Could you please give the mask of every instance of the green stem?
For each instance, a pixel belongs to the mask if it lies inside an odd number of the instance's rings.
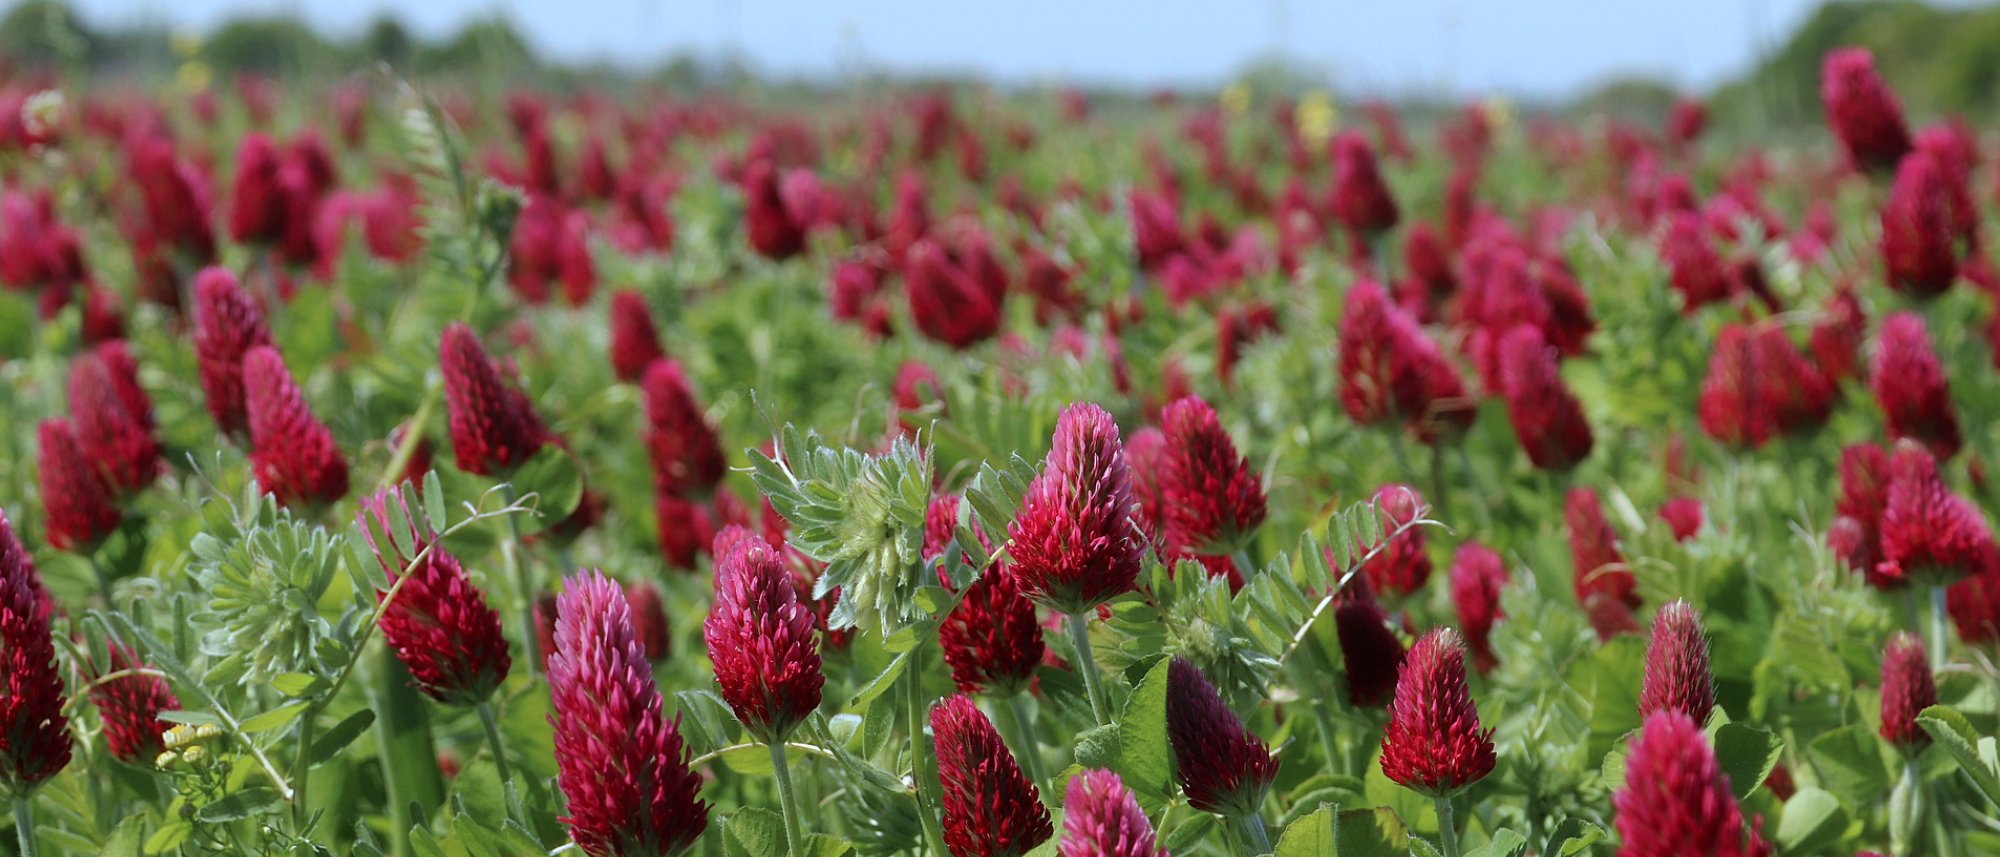
[[[1017,693],[998,706],[1005,711],[1005,718],[1016,757],[1028,779],[1040,789],[1046,789],[1048,785],[1041,772],[1040,746],[1024,709],[1026,700],[1025,693]]]
[[[1933,586],[1930,590],[1931,615],[1930,620],[1930,639],[1931,647],[1930,656],[1931,667],[1934,673],[1942,668],[1946,661],[1946,649],[1948,640],[1947,621],[1946,590],[1941,586]]]
[[[98,558],[97,553],[94,549],[86,557],[88,561],[101,596],[107,609],[116,609],[113,593],[113,582],[107,571]]]
[[[1449,496],[1448,491],[1449,484],[1445,477],[1444,451],[1441,443],[1435,443],[1431,446],[1430,467],[1431,497],[1439,519],[1448,519]]]
[[[804,838],[795,794],[788,768],[784,744],[779,742],[768,745],[775,773],[787,839],[788,853],[792,857],[801,857],[804,851]]]
[[[1239,574],[1247,583],[1258,569],[1247,548],[1238,547],[1231,555],[1232,560],[1237,567]]]
[[[510,537],[502,546],[503,559],[508,568],[518,593],[518,609],[526,671],[531,679],[541,672],[534,614],[535,591],[529,578],[528,572],[518,553],[521,547],[522,537],[518,521],[514,515],[507,515]],[[503,483],[503,494],[510,507],[517,500],[512,482]]]
[[[493,757],[496,771],[502,784],[511,783],[511,773],[504,748],[501,734],[490,701],[482,701],[474,707],[484,729],[489,749]]]
[[[1077,668],[1086,690],[1095,720],[1100,726],[1111,723],[1108,701],[1105,697],[1093,652],[1089,641],[1087,621],[1082,614],[1066,614],[1066,622],[1078,659]]]
[[[1445,857],[1459,857],[1460,853],[1450,796],[1439,795],[1434,798],[1438,818],[1440,846]]]
[[[926,717],[922,687],[921,659],[922,647],[910,651],[904,677],[906,684],[906,710],[911,739],[912,773],[925,839],[931,855],[947,855],[935,792],[940,787],[936,776],[932,771],[934,751],[925,732]]]
[[[1248,852],[1254,857],[1271,854],[1273,850],[1264,824],[1260,815],[1253,813],[1233,819]]]
[[[297,753],[292,774],[293,786],[292,806],[294,827],[297,832],[302,833],[310,811],[308,803],[310,779],[310,756],[317,716],[320,711],[320,705],[314,705],[307,709],[301,719],[297,732]]]
[[[38,857],[38,851],[35,840],[32,815],[30,807],[30,799],[25,795],[14,798],[14,817],[19,843],[21,857]]]

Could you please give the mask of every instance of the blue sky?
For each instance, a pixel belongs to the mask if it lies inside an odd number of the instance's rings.
[[[973,71],[1004,82],[1029,84],[1055,80],[1148,87],[1166,84],[1217,84],[1252,58],[1276,52],[1328,69],[1345,90],[1563,96],[1617,73],[1646,72],[1694,89],[1711,85],[1749,66],[1762,44],[1778,41],[1817,5],[1815,0],[1317,0],[1210,2],[1102,0],[1017,0],[996,3],[905,0],[429,0],[395,3],[378,0],[71,0],[92,22],[147,20],[202,29],[235,12],[296,13],[329,30],[352,32],[386,9],[426,36],[448,33],[469,18],[500,9],[549,57],[649,61],[682,50],[710,56],[735,51],[768,72],[815,75],[862,67],[898,71]]]

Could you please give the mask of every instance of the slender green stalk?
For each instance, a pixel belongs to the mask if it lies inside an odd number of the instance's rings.
[[[768,744],[775,773],[787,839],[788,853],[792,857],[801,857],[805,853],[804,836],[795,794],[788,768],[784,742]]]
[[[1239,548],[1232,552],[1231,558],[1237,567],[1239,574],[1247,581],[1258,568],[1246,548]]]
[[[525,668],[531,678],[540,674],[541,662],[538,653],[538,646],[534,616],[535,592],[526,567],[519,555],[523,539],[516,516],[508,515],[509,539],[502,544],[503,560],[508,567],[518,595],[518,608]],[[512,482],[503,483],[503,494],[510,507],[517,500]]]
[[[1233,819],[1241,837],[1248,852],[1255,857],[1271,854],[1273,850],[1264,824],[1260,815],[1252,813]]]
[[[302,833],[310,811],[308,803],[310,782],[311,752],[317,717],[320,711],[320,705],[313,705],[307,709],[300,720],[297,732],[297,751],[292,774],[293,785],[292,808],[293,822],[296,830]]]
[[[1077,667],[1091,705],[1094,718],[1099,725],[1109,724],[1111,720],[1109,714],[1109,702],[1105,695],[1089,639],[1087,621],[1082,614],[1066,614],[1066,623],[1078,657]]]
[[[14,798],[14,819],[18,837],[21,857],[38,857],[38,850],[36,845],[29,797],[24,795]]]
[[[1440,519],[1447,518],[1449,514],[1449,484],[1446,478],[1443,444],[1431,444],[1430,466],[1431,500]]]
[[[511,774],[499,728],[489,699],[476,705],[475,710],[484,729],[488,747],[492,754],[497,774],[503,785],[511,781]]]
[[[1006,724],[1016,756],[1026,776],[1040,789],[1047,789],[1048,783],[1043,779],[1040,746],[1025,711],[1026,697],[1024,693],[1016,693],[1003,703],[997,705],[1006,713],[1003,719]]]
[[[1440,846],[1445,857],[1459,857],[1460,853],[1450,796],[1439,795],[1434,798],[1438,818]]]
[[[933,855],[947,855],[938,808],[938,781],[934,769],[934,749],[924,731],[927,720],[922,689],[921,657],[922,646],[910,651],[904,677],[906,688],[906,712],[909,720],[912,760],[912,775],[927,846]]]
[[[1947,621],[1946,590],[1941,586],[1933,586],[1930,590],[1931,615],[1930,620],[1930,661],[1933,672],[1939,671],[1946,662],[1946,649],[1948,641]]]
[[[116,609],[113,593],[113,581],[98,557],[97,553],[94,549],[86,556],[98,588],[100,595],[104,602],[106,609]]]

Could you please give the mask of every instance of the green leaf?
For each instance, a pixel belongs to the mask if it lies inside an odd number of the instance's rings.
[[[1193,848],[1206,837],[1216,824],[1216,816],[1206,813],[1196,813],[1183,822],[1175,826],[1161,837],[1160,844],[1169,854],[1185,853]]]
[[[1713,736],[1714,749],[1718,763],[1729,777],[1733,792],[1739,800],[1746,798],[1757,789],[1779,761],[1783,750],[1783,742],[1769,731],[1744,724],[1732,722],[1722,725]]]
[[[175,850],[191,836],[194,827],[188,822],[176,818],[155,831],[144,843],[143,850],[148,854],[160,854]]]
[[[320,735],[314,742],[311,749],[310,758],[312,764],[320,764],[331,759],[371,727],[375,720],[374,709],[364,708],[351,714]]]
[[[806,835],[807,846],[804,850],[805,857],[840,857],[852,851],[854,847],[851,843],[831,835],[814,833]]]
[[[744,808],[725,818],[723,822],[725,857],[786,857],[787,845],[783,819],[778,813],[758,808]]]
[[[1857,724],[1822,733],[1809,744],[1808,754],[1820,774],[1825,786],[1851,805],[1870,805],[1880,801],[1890,786],[1889,773],[1882,759],[1881,746],[1873,732]]]
[[[1108,768],[1118,775],[1148,809],[1160,806],[1173,792],[1172,756],[1166,733],[1165,709],[1168,660],[1162,659],[1152,667],[1130,696],[1123,711],[1114,723],[1094,728],[1080,735],[1075,753],[1078,763],[1085,766]]]
[[[1338,857],[1336,821],[1337,813],[1333,806],[1323,803],[1317,810],[1295,821],[1284,829],[1274,849],[1274,857]]]
[[[137,814],[125,817],[105,840],[101,853],[107,857],[139,857],[144,841],[144,817]]]
[[[1494,832],[1489,842],[1476,848],[1464,852],[1464,857],[1521,857],[1526,854],[1528,844],[1525,836],[1510,829],[1502,828]]]
[[[1567,818],[1556,825],[1544,846],[1537,852],[1544,857],[1571,857],[1578,854],[1588,853],[1590,847],[1604,836],[1603,829],[1587,821],[1575,818]]]
[[[276,791],[268,787],[256,786],[236,791],[200,808],[198,815],[205,823],[219,823],[249,818],[270,810],[280,801]]]
[[[2000,774],[1995,765],[1995,742],[1993,738],[1979,738],[1969,721],[1958,711],[1943,705],[1933,705],[1918,713],[1917,722],[1960,766],[1990,803],[2000,806]]]
[[[449,523],[444,492],[437,471],[433,469],[425,473],[421,492],[424,511],[431,530],[441,532],[448,528]]]
[[[537,496],[536,506],[538,517],[521,521],[523,532],[537,532],[564,520],[574,511],[580,502],[583,488],[582,473],[571,453],[551,444],[535,454],[516,471],[510,481],[518,498],[532,493]]]
[[[1400,816],[1391,807],[1379,807],[1340,811],[1337,817],[1337,853],[1342,857],[1399,857],[1421,840],[1410,836]]]
[[[222,719],[211,712],[201,711],[175,710],[168,710],[159,712],[158,718],[167,722],[188,725],[207,725],[221,727],[225,724]]]
[[[1812,853],[1823,849],[1839,839],[1849,823],[1838,798],[1828,791],[1811,787],[1802,787],[1785,803],[1775,833],[1776,843],[1784,853]]]
[[[314,695],[326,686],[326,682],[318,676],[295,672],[279,674],[272,679],[271,686],[279,692],[289,697],[301,699]]]
[[[238,726],[238,732],[242,734],[253,734],[282,728],[290,724],[309,707],[310,703],[305,701],[298,701],[243,719]]]

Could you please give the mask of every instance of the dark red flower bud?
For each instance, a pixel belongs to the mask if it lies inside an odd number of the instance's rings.
[[[1905,157],[1897,169],[1895,180],[1880,213],[1881,232],[1880,249],[1887,280],[1893,290],[1926,299],[1944,293],[1958,277],[1960,256],[1947,178],[1934,157],[1926,151],[1916,151]]]
[[[444,329],[440,349],[440,363],[443,374],[452,443],[458,469],[478,475],[503,476],[511,473],[553,439],[524,393],[504,381],[471,328],[455,322]]]
[[[250,350],[243,361],[253,471],[260,485],[287,506],[324,506],[345,497],[350,483],[347,462],[325,426],[311,413],[276,348],[260,346]]]
[[[1924,645],[1914,634],[1899,632],[1891,637],[1885,648],[1881,677],[1880,736],[1899,749],[1918,750],[1931,743],[1931,736],[1916,723],[1917,715],[1926,708],[1938,703],[1938,692]]]
[[[1605,517],[1597,493],[1589,488],[1574,488],[1566,497],[1565,515],[1574,567],[1574,591],[1579,603],[1589,616],[1601,639],[1607,639],[1619,633],[1639,630],[1631,612],[1640,605],[1636,582],[1616,544],[1616,536]]]
[[[681,495],[705,494],[714,490],[724,476],[727,468],[720,442],[695,397],[679,364],[671,359],[662,359],[649,366],[642,382],[648,420],[645,441],[654,468],[654,482],[656,491]]]
[[[1389,722],[1383,733],[1380,765],[1387,778],[1405,787],[1429,796],[1450,796],[1484,778],[1496,764],[1491,728],[1483,730],[1468,688],[1463,645],[1457,631],[1441,627],[1424,635],[1414,646],[1399,671]]]
[[[1663,503],[1658,512],[1659,518],[1667,524],[1671,533],[1676,542],[1685,542],[1691,539],[1700,531],[1704,518],[1704,511],[1700,500],[1692,497],[1676,497]]]
[[[254,132],[244,136],[237,150],[235,161],[236,170],[230,209],[230,235],[238,243],[275,244],[283,241],[289,216],[289,195],[282,185],[282,164],[278,148],[268,136]]]
[[[764,743],[780,743],[819,705],[824,680],[821,659],[817,649],[815,615],[810,605],[801,601],[794,590],[794,578],[762,540],[752,536],[715,555],[714,599],[704,626],[704,635],[722,696],[748,730]]]
[[[88,445],[88,457],[95,461],[113,492],[128,496],[143,490],[157,479],[163,468],[160,443],[154,436],[151,400],[137,383],[136,366],[122,340],[111,340],[77,359],[71,369],[68,386],[69,405],[79,439]]]
[[[1065,792],[1063,834],[1057,848],[1060,857],[1168,857],[1167,851],[1157,845],[1154,831],[1147,817],[1118,775],[1107,770],[1087,768],[1071,778]]]
[[[1026,596],[1059,612],[1078,616],[1133,587],[1140,569],[1142,538],[1134,518],[1132,477],[1125,460],[1116,423],[1105,410],[1091,403],[1074,403],[1060,414],[1042,473],[1031,482],[1009,531],[1012,567]]]
[[[194,343],[198,360],[201,385],[209,414],[226,433],[240,437],[248,435],[248,415],[245,409],[242,368],[244,355],[253,347],[273,345],[261,311],[239,286],[233,274],[223,268],[211,267],[200,271],[195,281]]]
[[[1394,199],[1378,170],[1374,152],[1364,136],[1355,130],[1337,134],[1332,143],[1334,162],[1334,185],[1330,208],[1334,220],[1352,232],[1373,235],[1393,228],[1399,220],[1399,212]]]
[[[953,695],[931,709],[929,720],[936,744],[937,761],[942,791],[942,816],[945,844],[953,857],[1020,857],[1049,839],[1054,831],[1035,785],[1028,780],[986,716],[964,695]]]
[[[618,857],[637,854],[672,856],[690,849],[707,826],[709,806],[697,798],[702,778],[689,768],[689,752],[679,733],[679,717],[668,721],[642,642],[637,638],[622,589],[600,572],[592,569],[569,579],[558,601],[556,627],[548,667],[558,779],[569,815],[560,819],[582,851],[591,857]]]
[[[1843,288],[1830,298],[1819,319],[1813,326],[1809,342],[1810,351],[1820,373],[1832,387],[1855,375],[1857,371],[1867,331],[1866,319],[1852,288]]]
[[[1198,397],[1189,396],[1171,403],[1161,413],[1166,445],[1159,481],[1165,498],[1168,527],[1176,540],[1204,554],[1226,554],[1240,549],[1252,539],[1267,515],[1264,488],[1247,458],[1241,455],[1211,406]]]
[[[2000,641],[2000,561],[1992,562],[1982,571],[1950,586],[1947,591],[1947,608],[1962,641],[1968,645],[1980,645]]]
[[[87,455],[70,423],[65,419],[44,420],[38,428],[39,458],[39,482],[46,520],[46,537],[49,544],[57,549],[87,554],[93,552],[120,524],[123,515],[112,497],[111,486]]]
[[[113,757],[126,763],[151,764],[163,750],[162,735],[173,725],[158,718],[161,712],[181,708],[165,679],[149,668],[131,648],[114,642],[110,647],[108,665],[105,670],[87,669],[86,675],[90,685],[89,698],[100,714],[107,748]],[[128,673],[112,678],[104,678],[118,673]]]
[[[672,568],[693,569],[700,554],[709,547],[716,537],[716,522],[709,509],[695,501],[671,494],[655,494],[655,511],[663,560]]]
[[[638,383],[651,363],[665,356],[644,297],[633,290],[620,290],[612,293],[610,307],[610,357],[616,375],[621,382]]]
[[[1874,171],[1890,171],[1913,146],[1899,100],[1877,73],[1872,55],[1866,48],[1850,47],[1829,52],[1824,58],[1821,76],[1821,98],[1830,128],[1857,166]]]
[[[1176,657],[1169,666],[1166,707],[1168,739],[1174,755],[1176,775],[1192,808],[1237,818],[1256,815],[1280,765],[1260,739],[1248,731],[1199,668],[1187,660]]]
[[[1683,97],[1676,99],[1671,109],[1666,125],[1667,140],[1670,147],[1682,150],[1689,148],[1701,135],[1707,125],[1707,109],[1701,101]]]
[[[1613,796],[1616,827],[1622,841],[1618,857],[1767,857],[1771,850],[1755,830],[1747,831],[1727,775],[1721,768],[1701,726],[1682,712],[1664,709],[1647,717],[1641,734],[1633,740],[1627,757],[1625,785]]]
[[[484,594],[471,582],[458,559],[446,550],[422,518],[407,507],[403,494],[390,489],[363,499],[356,520],[386,579],[376,587],[378,599],[386,604],[380,622],[385,641],[406,668],[420,690],[435,700],[449,705],[472,706],[486,702],[505,678],[512,664],[498,613],[489,607]],[[388,506],[391,501],[399,506],[394,515]],[[546,664],[548,648],[541,649]]]
[[[56,663],[50,620],[53,606],[27,551],[19,542],[4,512],[0,512],[0,676],[4,676],[4,685],[0,685],[0,733],[7,737],[0,745],[0,786],[13,795],[25,795],[63,769],[71,759],[72,742],[64,709],[64,685]]]
[[[1698,612],[1684,600],[1676,600],[1660,608],[1654,619],[1639,704],[1640,716],[1648,717],[1659,710],[1672,710],[1683,713],[1698,723],[1705,723],[1715,706],[1715,688],[1710,669],[1709,644]]]
[[[802,253],[806,245],[806,225],[795,218],[782,196],[777,165],[766,159],[757,159],[745,164],[741,187],[745,200],[744,225],[749,244],[754,251],[768,259],[782,261]]]
[[[1879,334],[1871,371],[1871,386],[1884,413],[1889,434],[1895,439],[1910,438],[1923,442],[1939,459],[1950,459],[1961,445],[1961,434],[1944,372],[1922,317],[1908,312],[1897,312],[1886,319]]]
[[[631,609],[635,635],[643,645],[650,662],[658,664],[668,660],[671,654],[671,638],[669,621],[659,589],[650,583],[641,580],[626,587],[626,596]]]
[[[1595,440],[1579,403],[1560,377],[1557,356],[1537,328],[1520,324],[1507,333],[1498,346],[1498,362],[1501,387],[1516,438],[1534,466],[1547,470],[1566,470],[1589,455]]]
[[[1351,579],[1336,595],[1333,609],[1338,641],[1342,652],[1349,703],[1356,707],[1381,707],[1387,704],[1393,694],[1397,675],[1406,656],[1405,647],[1364,575]]]
[[[1952,493],[1938,473],[1936,461],[1923,448],[1907,443],[1899,444],[1891,464],[1879,526],[1882,557],[1873,583],[1892,589],[1907,585],[1942,586],[1985,570],[1995,551],[1994,540],[1977,505]]]
[[[1505,564],[1499,553],[1475,542],[1467,542],[1456,551],[1450,571],[1451,594],[1476,669],[1483,675],[1498,665],[1498,660],[1491,646],[1490,636],[1492,628],[1505,613],[1500,604],[1502,591],[1508,580]]]
[[[1387,546],[1361,567],[1375,591],[1402,597],[1422,590],[1432,571],[1432,564],[1426,550],[1426,542],[1422,527],[1410,527],[1389,540]],[[1387,535],[1413,521],[1423,506],[1423,498],[1413,487],[1394,483],[1378,487],[1372,499],[1381,508],[1383,533]]]
[[[1705,305],[1727,300],[1734,292],[1733,284],[1699,214],[1684,211],[1674,213],[1662,241],[1662,255],[1671,269],[1670,286],[1682,296],[1684,312],[1691,312]]]
[[[922,239],[910,247],[904,270],[906,293],[914,323],[928,338],[962,350],[991,337],[1001,328],[1001,297],[984,286],[933,242]]]
[[[1342,405],[1352,419],[1364,425],[1384,425],[1400,419],[1408,424],[1426,444],[1435,441],[1441,430],[1462,430],[1470,425],[1473,410],[1456,369],[1409,315],[1391,304],[1378,286],[1365,280],[1349,289],[1339,329],[1340,346],[1337,361]]]
[[[1777,436],[1816,429],[1825,423],[1832,409],[1833,387],[1800,353],[1781,329],[1770,325],[1754,330],[1741,325],[1726,325],[1720,333],[1698,401],[1698,414],[1704,432],[1719,440],[1742,447],[1756,449]]]
[[[1044,659],[1046,649],[1034,604],[1021,594],[1021,587],[1008,564],[1000,563],[986,570],[966,591],[964,597],[939,625],[940,644],[959,691],[968,694],[990,692],[1000,698],[1026,690],[1036,668]],[[937,559],[952,536],[961,502],[958,496],[946,495],[933,500],[927,512],[925,559]]]

